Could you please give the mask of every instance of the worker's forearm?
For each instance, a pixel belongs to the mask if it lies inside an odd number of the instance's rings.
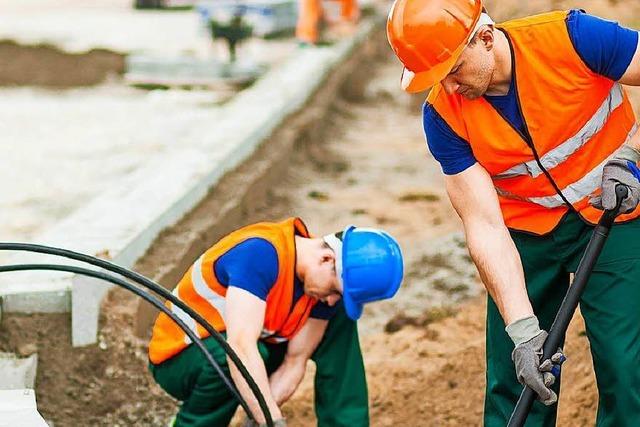
[[[477,267],[484,285],[498,308],[506,325],[533,314],[533,310],[527,294],[522,266],[519,255],[506,227],[501,224],[480,223],[465,225],[469,251]]]
[[[242,345],[230,341],[231,346],[247,369],[259,388],[265,399],[273,420],[283,417],[275,400],[271,394],[268,377],[264,363],[255,344]],[[238,390],[249,406],[256,420],[260,423],[266,422],[262,411],[256,398],[246,382],[233,362],[227,357],[232,378]]]
[[[271,376],[269,380],[272,394],[277,404],[281,405],[291,397],[304,377],[306,366],[306,358],[285,358],[284,362],[281,365]]]

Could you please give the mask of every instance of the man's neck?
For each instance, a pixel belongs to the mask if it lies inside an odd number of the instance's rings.
[[[308,252],[307,248],[311,240],[298,235],[295,235],[296,260],[295,273],[298,279],[303,282],[305,277],[307,261],[305,256]]]
[[[488,88],[485,94],[491,96],[500,96],[507,95],[509,91],[511,83],[513,68],[511,57],[511,52],[508,40],[504,33],[496,28],[495,33],[495,46],[494,48],[496,64],[492,78]]]

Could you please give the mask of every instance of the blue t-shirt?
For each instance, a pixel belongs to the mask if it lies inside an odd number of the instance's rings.
[[[218,281],[224,286],[234,286],[245,290],[265,301],[269,292],[277,280],[279,266],[276,248],[267,240],[260,238],[250,238],[232,248],[215,261],[214,272]],[[321,301],[312,308],[310,316],[314,318],[329,320],[335,312],[335,306],[331,307]],[[294,286],[293,306],[304,294],[304,285],[296,276]]]
[[[589,15],[580,10],[571,10],[565,20],[571,40],[579,56],[592,71],[616,81],[620,79],[627,69],[635,53],[638,42],[638,32],[621,26],[617,23]],[[444,173],[450,176],[459,173],[476,163],[469,143],[457,135],[435,110],[432,105],[426,103],[423,107],[423,124],[428,146],[432,154],[439,162]],[[492,96],[485,95],[485,99],[519,131],[524,133],[524,122],[518,108],[516,88],[512,80],[508,95]]]

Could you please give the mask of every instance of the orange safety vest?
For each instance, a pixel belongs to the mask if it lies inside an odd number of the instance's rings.
[[[175,288],[173,294],[207,320],[219,332],[225,331],[225,299],[227,287],[221,284],[215,275],[214,265],[217,260],[235,246],[250,238],[262,238],[270,242],[276,248],[278,259],[278,276],[266,299],[266,309],[261,339],[270,342],[285,342],[296,334],[306,322],[317,299],[304,295],[292,306],[294,287],[296,256],[294,236],[310,237],[305,224],[298,218],[291,218],[281,223],[260,223],[248,226],[235,231],[223,238],[196,260]],[[149,350],[150,361],[156,365],[174,356],[191,344],[191,340],[165,313],[160,313],[154,325]],[[208,332],[180,309],[167,302],[166,306],[194,331],[201,339],[210,336]]]
[[[519,105],[525,125],[524,135],[511,126],[483,97],[470,101],[457,94],[447,95],[440,83],[433,87],[427,100],[456,133],[470,144],[475,157],[491,176],[496,189],[505,223],[509,228],[541,235],[552,231],[570,208],[591,224],[596,224],[602,213],[589,205],[589,197],[600,193],[603,166],[636,131],[635,116],[627,95],[621,85],[590,70],[578,55],[570,39],[565,21],[568,12],[553,12],[506,22],[497,26],[505,32],[512,50],[512,60]],[[639,208],[633,212],[618,217],[617,221],[625,221],[640,216]]]

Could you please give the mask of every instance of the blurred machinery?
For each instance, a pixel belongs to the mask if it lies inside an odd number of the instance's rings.
[[[131,84],[143,87],[178,87],[201,86],[214,87],[222,83],[245,85],[259,77],[266,69],[255,58],[237,55],[237,46],[251,37],[269,38],[294,34],[297,18],[297,0],[202,0],[198,1],[178,0],[136,0],[135,7],[146,8],[194,6],[203,30],[215,43],[219,41],[225,43],[228,51],[224,58],[185,56],[169,58],[152,57],[135,54],[127,57],[125,78]]]
[[[297,12],[297,0],[204,0],[197,3],[196,8],[203,21],[207,22],[214,21],[220,23],[229,23],[237,15],[242,15],[243,21],[253,29],[253,35],[266,38],[282,34],[292,34],[296,26]]]
[[[236,48],[237,44],[248,38],[252,35],[252,26],[246,23],[244,17],[247,9],[238,7],[234,12],[230,19],[220,20],[210,17],[207,23],[213,40],[222,39],[226,41],[229,53],[229,62],[235,62],[236,58]]]

